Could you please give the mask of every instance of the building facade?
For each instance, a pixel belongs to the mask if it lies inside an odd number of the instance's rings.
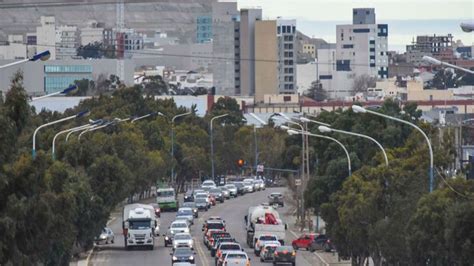
[[[248,96],[253,96],[255,93],[255,23],[262,19],[262,9],[241,9],[240,18],[240,33],[239,37],[240,43],[240,62],[240,91],[237,95]]]
[[[56,48],[55,50],[56,42],[56,31],[55,16],[40,16],[40,23],[41,25],[36,28],[36,33],[37,51],[40,52],[44,51],[49,50],[51,55],[50,60],[56,60]]]
[[[206,15],[202,16],[198,16],[196,20],[196,42],[199,43],[204,43],[209,42],[211,41],[213,36],[212,33],[212,16],[210,15]]]
[[[274,20],[266,20],[264,21],[257,21],[255,25],[255,103],[263,102],[265,95],[274,95],[279,94],[279,78],[278,80],[279,72],[279,44],[277,36],[277,22]]]
[[[279,64],[278,68],[279,72],[278,79],[279,80],[278,85],[279,93],[288,94],[293,94],[297,92],[296,79],[296,20],[277,19],[277,33],[276,31],[278,42],[278,59]]]
[[[70,26],[65,25],[61,26],[56,26],[56,59],[60,60],[67,59],[75,58],[77,54],[77,49],[79,46],[80,41],[79,38],[79,34],[78,30],[76,26]]]
[[[24,44],[22,35],[9,35],[8,38],[8,42],[3,45],[0,45],[0,59],[26,59],[27,57],[27,45]]]
[[[316,46],[313,44],[303,44],[303,53],[308,54],[313,58],[317,57],[316,56]]]
[[[430,65],[426,62],[423,62],[422,57],[427,56],[435,57],[441,53],[445,52],[447,50],[452,50],[453,38],[454,37],[451,34],[440,36],[435,35],[431,36],[426,35],[424,36],[417,36],[415,41],[410,45],[406,45],[407,62],[415,65],[416,66],[423,66]]]
[[[83,28],[80,29],[80,41],[83,46],[87,45],[91,43],[96,43],[94,42],[103,43],[104,41],[104,29],[102,24],[95,21],[90,21],[87,27]]]

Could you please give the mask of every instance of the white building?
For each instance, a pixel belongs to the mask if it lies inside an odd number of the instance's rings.
[[[0,45],[0,59],[23,59],[27,58],[27,47],[23,42],[23,36],[21,35],[9,35],[7,44],[3,45]]]
[[[297,82],[297,90],[299,94],[302,94],[306,92],[311,86],[312,82],[316,81],[317,79],[318,66],[316,62],[309,62],[311,63],[304,64],[300,64],[296,65],[296,72],[298,77]]]
[[[79,46],[79,35],[77,27],[73,26],[62,25],[56,27],[56,59],[60,60],[65,59],[70,59],[76,57],[77,53],[77,49]]]
[[[56,43],[56,33],[55,16],[41,16],[40,19],[41,26],[37,27],[36,32],[36,36],[37,52],[42,52],[48,50],[51,52],[50,60],[56,60],[56,51],[55,47]]]
[[[88,26],[84,28],[80,29],[80,33],[81,45],[84,46],[88,44],[97,42],[99,43],[103,43],[104,39],[104,29],[101,24],[96,21],[89,21]]]
[[[290,20],[277,18],[277,32],[278,42],[279,64],[278,68],[279,72],[279,93],[286,94],[292,94],[296,93],[297,89],[296,82],[296,47],[296,20],[292,19]],[[294,71],[289,71],[289,69],[294,69]]]

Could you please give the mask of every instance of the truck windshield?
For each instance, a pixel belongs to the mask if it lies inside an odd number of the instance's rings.
[[[209,223],[207,226],[208,229],[223,229],[224,227],[224,225],[220,223]]]
[[[157,193],[157,197],[174,197],[174,191],[158,191]]]
[[[129,221],[129,228],[131,229],[138,230],[150,228],[150,221],[148,220],[137,220],[133,221]]]

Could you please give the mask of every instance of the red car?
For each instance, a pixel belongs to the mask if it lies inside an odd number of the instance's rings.
[[[309,233],[311,234],[304,234],[299,237],[299,238],[292,241],[292,245],[295,250],[297,250],[300,248],[304,248],[309,250],[310,247],[313,242],[318,235],[313,233]]]
[[[209,194],[209,199],[212,206],[215,206],[216,204],[216,200],[214,196],[210,195]]]
[[[304,234],[297,239],[293,241],[292,240],[292,245],[295,250],[299,249],[300,248],[304,248],[313,252],[316,250],[320,250],[331,251],[333,248],[333,244],[332,246],[331,242],[325,234],[316,234],[313,233],[309,234]]]

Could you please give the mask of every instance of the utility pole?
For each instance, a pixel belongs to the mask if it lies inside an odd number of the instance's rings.
[[[125,75],[124,72],[124,62],[125,44],[124,35],[125,37],[124,30],[125,27],[124,22],[124,0],[118,0],[116,4],[116,34],[115,38],[116,42],[116,73],[119,79],[123,80]]]

